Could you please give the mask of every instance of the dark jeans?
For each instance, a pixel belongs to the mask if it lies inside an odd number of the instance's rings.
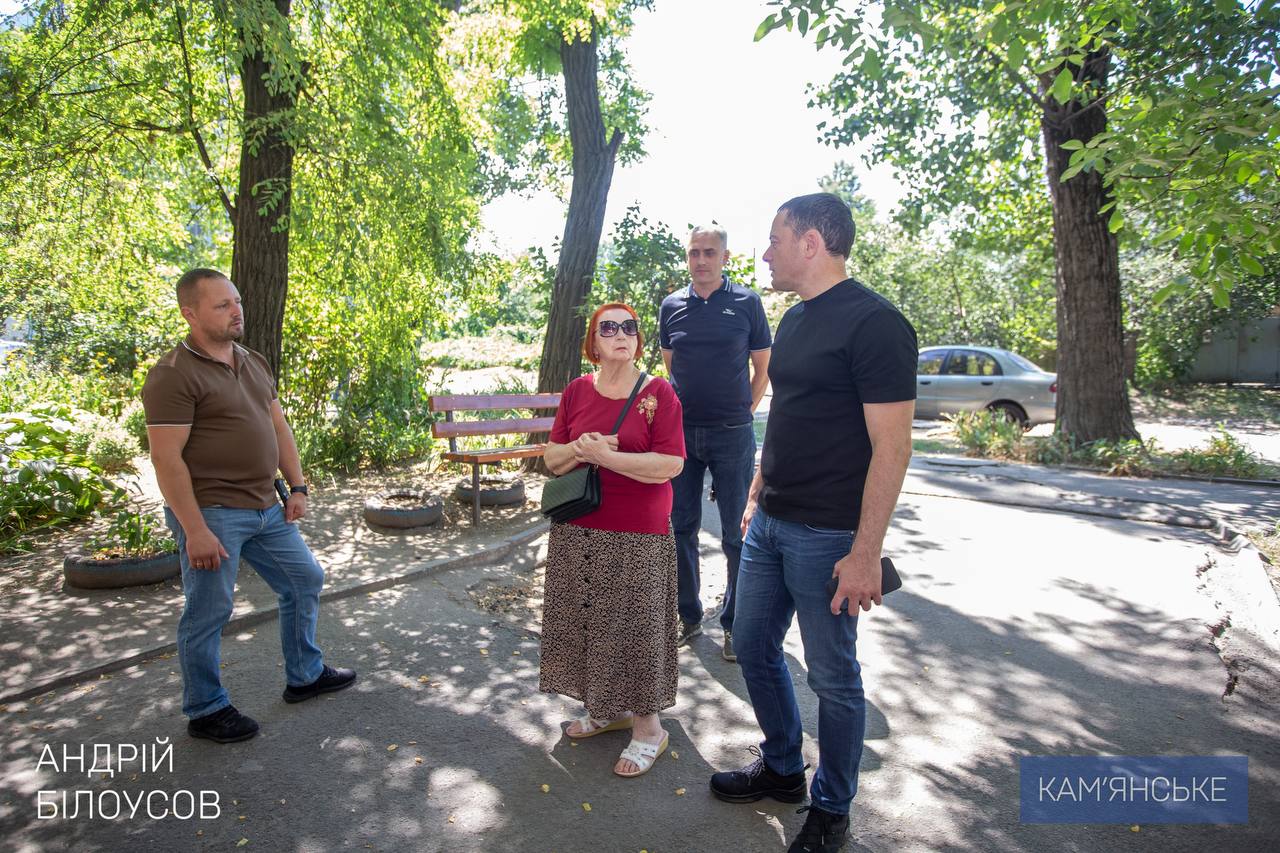
[[[809,790],[813,804],[828,812],[847,814],[856,791],[866,726],[866,704],[856,651],[857,615],[831,615],[826,585],[836,563],[850,552],[856,531],[829,529],[776,519],[757,508],[747,534],[739,578],[734,646],[756,717],[765,737],[759,748],[769,767],[779,774],[798,774],[804,766],[802,720],[782,645],[793,618],[798,616],[809,686],[818,697],[817,736],[820,759]]]
[[[742,546],[740,524],[754,470],[756,444],[752,421],[739,425],[700,426],[688,425],[684,427],[686,458],[682,472],[672,481],[673,493],[672,526],[676,544],[678,577],[678,609],[682,622],[699,623],[703,616],[700,592],[698,536],[701,525],[704,475],[710,469],[721,523],[721,543],[727,564],[727,582],[720,622],[724,630],[732,630],[734,615],[734,597]]]

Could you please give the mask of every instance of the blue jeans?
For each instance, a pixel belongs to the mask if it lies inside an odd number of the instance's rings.
[[[681,620],[688,623],[699,623],[704,615],[700,597],[700,580],[698,538],[701,525],[704,475],[710,469],[721,521],[721,545],[727,561],[727,582],[720,622],[724,630],[732,630],[735,606],[734,597],[742,547],[740,524],[754,470],[756,444],[752,421],[741,425],[684,426],[686,458],[682,471],[672,482],[673,493],[672,526],[677,552],[678,610]]]
[[[204,716],[230,705],[229,694],[220,682],[220,636],[233,611],[233,592],[242,555],[278,596],[280,631],[287,685],[302,686],[317,680],[323,669],[322,653],[314,641],[324,572],[303,540],[297,526],[285,522],[282,506],[276,504],[265,510],[242,509],[217,506],[200,508],[202,516],[229,556],[222,559],[218,571],[191,568],[186,550],[186,534],[168,506],[164,514],[179,546],[185,601],[177,632],[178,655],[183,676],[183,711],[190,719]]]
[[[824,810],[846,815],[857,788],[857,775],[865,737],[866,705],[856,653],[857,615],[831,615],[825,586],[837,561],[849,553],[856,531],[822,528],[776,519],[757,508],[746,536],[738,580],[734,646],[758,723],[765,737],[759,748],[767,764],[775,773],[792,774],[803,771],[801,718],[782,646],[793,616],[798,613],[809,685],[818,698],[819,764],[810,788],[813,803]]]

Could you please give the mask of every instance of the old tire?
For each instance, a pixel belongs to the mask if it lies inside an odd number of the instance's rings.
[[[366,500],[364,511],[364,519],[370,524],[385,527],[403,529],[427,526],[438,522],[443,516],[443,504],[439,499],[422,490],[400,489],[380,493]]]
[[[480,481],[480,506],[505,506],[523,503],[525,499],[525,483],[518,475],[508,473],[481,474]],[[465,477],[458,482],[454,492],[455,499],[466,504],[471,504],[473,500],[473,489],[470,477]]]
[[[109,589],[154,584],[176,577],[182,572],[179,555],[177,550],[145,558],[124,558],[96,559],[88,555],[79,554],[67,555],[64,559],[64,581],[69,586],[81,589]]]

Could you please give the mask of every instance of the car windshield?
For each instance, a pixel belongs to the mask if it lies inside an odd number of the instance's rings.
[[[1006,353],[1010,360],[1019,367],[1024,370],[1042,373],[1046,372],[1039,367],[1025,358],[1015,353],[1006,351]]]

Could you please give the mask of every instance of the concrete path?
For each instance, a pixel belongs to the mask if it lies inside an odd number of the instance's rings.
[[[231,634],[225,640],[226,679],[237,705],[263,723],[263,734],[246,744],[219,746],[185,737],[174,660],[156,660],[98,681],[11,704],[2,712],[8,737],[0,754],[0,839],[12,850],[183,850],[640,851],[781,851],[804,818],[780,803],[728,806],[708,796],[709,773],[746,763],[758,733],[738,670],[719,657],[719,630],[712,626],[683,653],[679,703],[663,717],[673,748],[645,778],[622,781],[609,771],[626,738],[615,733],[574,745],[558,729],[578,708],[537,690],[537,611],[489,614],[476,605],[476,596],[528,586],[537,571],[536,553],[497,566],[460,568],[326,605],[319,637],[332,662],[359,667],[362,679],[352,690],[296,706],[283,704],[277,633],[270,624]],[[885,550],[899,563],[906,585],[860,623],[860,646],[871,709],[851,850],[1270,851],[1280,844],[1280,729],[1276,658],[1264,656],[1244,672],[1228,670],[1209,629],[1223,630],[1219,579],[1256,568],[1257,554],[1230,553],[1205,529],[985,502],[977,497],[1003,484],[971,474],[937,482],[929,471],[913,470]],[[1070,754],[1242,754],[1250,757],[1250,824],[1239,826],[1037,826],[1018,822],[1018,757]],[[215,791],[222,809],[217,819],[37,819],[36,798],[39,791],[106,793]],[[36,769],[43,749],[110,743],[151,744],[159,737],[174,743],[173,771],[102,778],[64,767]],[[816,705],[804,682],[804,652],[794,629],[785,647],[804,711],[807,761],[816,761]],[[708,594],[722,586],[723,567],[709,506],[704,547]]]

